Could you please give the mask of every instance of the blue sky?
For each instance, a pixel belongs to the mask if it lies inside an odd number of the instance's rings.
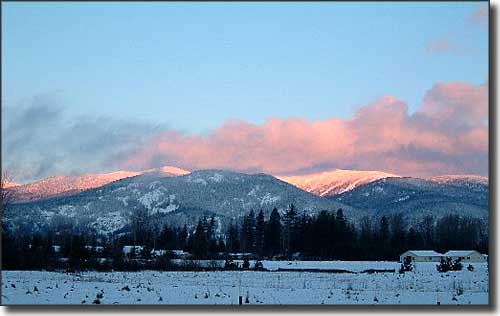
[[[488,9],[487,2],[359,2],[283,2],[203,3],[152,2],[38,3],[2,2],[2,165],[16,175],[15,181],[24,183],[57,174],[73,174],[122,170],[142,170],[169,164],[189,170],[216,168],[286,175],[335,169],[379,170],[402,175],[424,177],[442,174],[488,174],[488,168]]]
[[[300,117],[312,120],[334,117],[348,118],[360,107],[385,95],[392,95],[406,102],[412,112],[418,107],[425,93],[437,82],[463,81],[475,84],[484,83],[487,77],[487,35],[486,30],[469,22],[471,14],[486,3],[470,2],[376,3],[123,3],[2,3],[2,84],[4,105],[15,105],[27,98],[38,95],[53,95],[70,113],[108,116],[164,124],[188,133],[208,132],[229,119],[240,119],[261,125],[269,117],[287,118]],[[451,42],[452,49],[433,53],[428,48],[433,41]]]

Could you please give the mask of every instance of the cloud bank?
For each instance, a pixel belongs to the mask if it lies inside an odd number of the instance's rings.
[[[105,117],[79,116],[75,117],[66,112],[54,96],[45,95],[29,98],[15,105],[2,106],[2,168],[12,174],[14,181],[27,182],[59,174],[74,174],[92,172],[104,172],[116,170],[116,161],[122,160],[132,153],[137,151],[142,144],[153,135],[159,132],[160,128],[144,123],[123,121]]]
[[[349,119],[334,118],[312,121],[300,118],[269,118],[262,126],[239,120],[231,120],[207,135],[190,135],[174,130],[143,123],[117,120],[112,118],[71,116],[54,100],[48,97],[36,97],[14,107],[8,105],[2,109],[2,167],[12,173],[18,182],[27,182],[54,175],[93,172],[106,172],[118,170],[140,170],[166,165],[172,165],[191,170],[211,168],[231,169],[246,172],[263,172],[278,175],[289,175],[326,170],[334,168],[366,170],[377,170],[409,176],[430,176],[442,174],[469,174],[488,175],[488,85],[475,85],[459,82],[437,84],[427,92],[418,110],[410,114],[406,103],[391,96],[384,97],[361,108]]]
[[[418,111],[410,115],[406,104],[394,97],[387,96],[363,107],[350,119],[332,119],[313,121],[297,118],[286,119],[270,118],[262,126],[236,120],[230,121],[206,136],[184,135],[174,131],[168,131],[158,135],[120,164],[126,168],[144,168],[161,163],[174,165],[189,169],[220,168],[252,172],[263,172],[280,175],[336,168],[368,170],[378,170],[410,176],[428,176],[440,174],[461,173],[487,175],[488,167],[488,93],[486,85],[475,86],[467,83],[437,83],[426,95]]]

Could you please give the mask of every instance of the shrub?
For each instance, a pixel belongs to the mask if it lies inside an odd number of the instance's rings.
[[[445,258],[441,258],[440,264],[438,265],[437,266],[437,270],[442,273],[450,271],[458,271],[462,270],[463,266],[461,262],[461,259],[459,258],[454,261],[453,262],[451,257],[447,257]]]
[[[399,273],[402,274],[402,273],[409,272],[413,270],[413,266],[412,262],[411,257],[407,256],[408,257],[405,257],[403,261],[399,270]]]
[[[440,263],[436,266],[438,271],[442,273],[450,271],[452,266],[452,259],[449,257],[443,258],[445,257],[441,258]]]
[[[254,268],[254,270],[259,271],[263,271],[264,269],[263,263],[261,261],[257,260],[255,263]]]
[[[229,259],[225,260],[225,262],[224,269],[231,270],[239,269],[238,268],[237,262],[236,264],[233,260],[230,259]]]
[[[467,270],[471,272],[474,271],[474,267],[470,264],[467,266]]]
[[[248,259],[244,259],[242,267],[244,269],[249,269],[250,267],[250,263]]]
[[[462,265],[461,260],[462,259],[458,258],[452,263],[452,271],[461,271],[463,267],[463,263]]]

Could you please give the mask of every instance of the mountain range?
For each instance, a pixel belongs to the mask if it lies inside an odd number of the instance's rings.
[[[24,202],[40,200],[58,196],[66,196],[78,193],[90,189],[96,188],[121,179],[132,177],[143,174],[155,174],[166,177],[182,175],[190,172],[179,168],[169,166],[165,166],[160,168],[150,169],[142,171],[119,171],[108,173],[73,175],[63,175],[50,177],[36,182],[22,185],[9,183],[6,188],[10,189],[16,202]]]
[[[298,211],[313,214],[323,210],[337,211],[340,207],[349,218],[357,219],[361,216],[368,215],[367,211],[355,209],[340,202],[323,198],[304,191],[267,174],[247,174],[218,170],[202,170],[179,176],[169,177],[152,173],[146,173],[112,182],[106,185],[72,195],[52,197],[44,200],[13,204],[4,214],[5,221],[12,226],[36,225],[39,229],[47,224],[62,221],[69,218],[74,224],[91,226],[101,233],[109,233],[117,231],[125,227],[131,214],[138,209],[145,209],[152,216],[157,216],[159,221],[168,222],[175,225],[193,225],[200,216],[217,218],[220,223],[225,224],[246,214],[251,210],[258,211],[262,209],[267,216],[275,207],[283,214],[292,202]]]
[[[376,171],[362,171],[337,169],[330,171],[299,176],[283,176],[278,178],[284,181],[292,184],[308,192],[321,196],[331,196],[348,191],[360,186],[383,178],[394,177],[400,177],[393,174]]]
[[[429,214],[437,218],[449,214],[466,215],[481,219],[486,223],[488,219],[488,179],[484,177],[453,175],[425,179],[411,178],[375,171],[336,170],[308,175],[275,177],[265,174],[248,174],[219,170],[203,170],[190,172],[178,168],[166,166],[137,172],[121,171],[108,174],[91,174],[79,176],[64,176],[52,177],[35,183],[10,187],[16,197],[16,202],[4,212],[5,222],[15,227],[32,227],[29,229],[41,229],[47,225],[69,220],[76,224],[92,227],[102,233],[111,233],[126,230],[130,215],[138,209],[145,209],[150,215],[158,217],[158,224],[193,225],[201,217],[215,216],[222,226],[238,219],[252,210],[257,211],[261,209],[267,214],[275,207],[283,214],[292,202],[300,213],[314,214],[322,210],[335,211],[341,207],[347,217],[355,222],[366,215],[376,219],[382,216],[401,213],[410,224]]]
[[[467,176],[441,177],[437,180],[427,179],[395,177],[384,178],[328,198],[363,210],[371,210],[376,217],[401,213],[407,222],[414,223],[426,215],[430,215],[437,219],[448,214],[454,214],[476,218],[487,222],[489,213],[488,188],[487,183],[483,177],[473,178]]]

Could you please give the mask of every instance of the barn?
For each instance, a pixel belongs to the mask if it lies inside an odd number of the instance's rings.
[[[473,250],[450,250],[443,255],[443,257],[449,257],[453,260],[461,259],[462,262],[487,262],[487,255],[482,254],[477,251]]]
[[[405,257],[410,257],[413,263],[414,262],[439,262],[443,255],[432,250],[409,250],[400,255],[400,262],[404,262]]]

